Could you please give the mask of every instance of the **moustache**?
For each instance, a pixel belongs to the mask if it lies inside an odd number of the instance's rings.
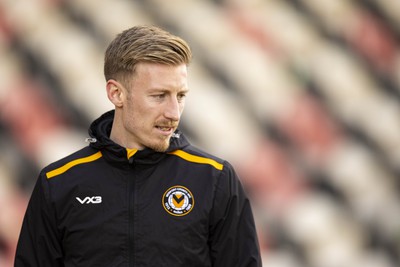
[[[156,122],[156,124],[158,127],[173,128],[177,128],[179,123],[180,122],[174,121],[158,121],[160,122]]]

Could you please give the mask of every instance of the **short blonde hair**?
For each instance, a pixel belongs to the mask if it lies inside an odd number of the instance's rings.
[[[136,65],[141,62],[146,62],[163,64],[176,66],[182,64],[189,65],[192,57],[192,53],[190,47],[183,39],[155,26],[135,26],[120,33],[116,37],[110,44],[105,52],[104,67],[104,73],[106,81],[110,79],[114,79],[124,83],[128,82],[128,78],[134,73]]]

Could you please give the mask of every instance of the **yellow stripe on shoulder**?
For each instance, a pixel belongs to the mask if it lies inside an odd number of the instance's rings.
[[[77,159],[70,162],[54,170],[50,171],[46,173],[47,179],[50,179],[65,172],[71,168],[77,165],[94,161],[102,157],[102,153],[100,151],[92,155],[82,158]]]
[[[169,154],[176,155],[176,156],[181,157],[181,158],[190,162],[198,163],[203,164],[207,164],[211,165],[215,168],[219,170],[222,170],[223,168],[223,164],[219,163],[216,161],[212,159],[194,155],[188,153],[182,150],[176,150],[171,152],[167,153]]]

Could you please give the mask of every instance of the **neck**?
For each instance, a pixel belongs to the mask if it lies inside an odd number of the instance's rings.
[[[110,135],[110,139],[117,144],[125,148],[137,150],[141,150],[145,148],[140,146],[135,142],[131,142],[129,137],[123,129],[124,129],[122,122],[117,115],[116,113],[115,115]]]

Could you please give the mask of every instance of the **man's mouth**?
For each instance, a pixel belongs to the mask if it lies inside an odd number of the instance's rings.
[[[155,128],[159,130],[163,135],[172,135],[175,129],[175,127],[169,126],[156,126]]]
[[[171,127],[161,126],[156,126],[156,128],[162,131],[169,131],[174,128]]]

